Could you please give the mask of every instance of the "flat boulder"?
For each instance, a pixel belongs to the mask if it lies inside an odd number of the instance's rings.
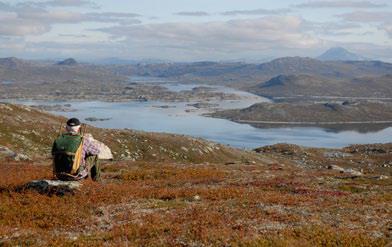
[[[363,173],[359,171],[349,168],[350,169],[346,169],[336,165],[330,165],[329,164],[328,169],[339,171],[341,173],[345,173],[350,175],[354,177],[358,177],[363,176]]]
[[[79,190],[82,184],[80,182],[76,181],[71,181],[49,180],[35,180],[26,184],[19,188],[19,190],[31,190],[36,191],[41,194],[54,195],[62,196],[65,195],[69,194],[73,194],[76,192],[75,191]]]
[[[4,146],[0,146],[0,159],[3,158],[10,158],[16,161],[29,161],[31,160],[29,156],[25,155],[26,154],[17,153],[8,148]]]
[[[15,152],[14,152],[8,148],[3,146],[0,146],[0,157],[11,157],[15,155]]]

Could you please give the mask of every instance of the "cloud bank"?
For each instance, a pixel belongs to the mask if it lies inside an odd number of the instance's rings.
[[[191,16],[200,17],[209,16],[210,14],[206,12],[200,11],[188,12],[185,11],[181,12],[174,13],[175,15],[186,16]]]
[[[246,15],[270,15],[285,14],[290,12],[290,9],[256,9],[252,10],[238,10],[222,12],[221,14],[227,16]]]
[[[252,4],[252,8],[242,10],[241,5],[229,4],[214,8],[210,6],[206,12],[196,5],[194,11],[191,4],[185,6],[185,11],[173,12],[166,8],[166,12],[155,11],[153,18],[149,9],[139,14],[124,11],[120,8],[110,8],[112,12],[97,4],[96,0],[34,0],[17,2],[0,0],[0,54],[49,54],[54,56],[70,53],[65,56],[89,56],[133,58],[153,58],[177,60],[219,60],[244,58],[259,59],[283,56],[313,56],[332,46],[343,46],[355,51],[363,52],[368,57],[382,56],[392,58],[391,46],[392,28],[392,10],[385,0],[350,0],[346,1],[328,0],[306,0],[296,5],[290,5],[289,0],[270,5],[271,9],[265,9],[262,5]],[[144,5],[127,5],[129,10],[136,6],[142,10]],[[167,0],[170,6],[180,0]]]
[[[341,1],[314,1],[295,5],[295,7],[304,8],[366,8],[364,9],[371,8],[380,8],[388,6],[385,4],[379,4],[368,1],[347,1],[343,0]]]
[[[311,48],[319,44],[320,40],[306,33],[304,29],[304,22],[301,18],[293,16],[271,16],[263,18],[202,23],[167,23],[143,25],[125,26],[115,26],[108,28],[102,28],[97,30],[111,35],[115,39],[121,39],[124,43],[130,47],[139,47],[140,49],[159,52],[165,49],[171,50],[176,49],[183,57],[192,56],[199,53],[207,53],[211,56],[220,56],[226,54],[269,51],[278,49],[283,52],[286,49]]]
[[[90,1],[74,0],[55,0],[53,1],[34,3],[30,2],[22,4],[11,5],[0,1],[0,35],[11,36],[39,35],[50,31],[52,26],[56,24],[75,24],[87,22],[108,23],[131,24],[138,24],[141,22],[136,18],[141,16],[133,13],[95,12],[88,12],[86,13],[71,11],[64,9],[47,9],[42,6],[78,6],[88,4],[90,4]]]

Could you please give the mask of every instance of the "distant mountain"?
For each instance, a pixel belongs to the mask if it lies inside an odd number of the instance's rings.
[[[78,64],[76,60],[72,58],[67,58],[69,59],[66,59],[57,63],[57,65],[60,65],[73,66]]]
[[[346,78],[337,79],[312,75],[279,75],[265,82],[259,83],[258,85],[250,87],[247,90],[256,94],[269,97],[298,97],[302,98],[311,97],[366,97],[379,98],[392,97],[392,75],[386,75],[379,77],[363,77],[350,79]]]
[[[71,58],[65,60],[58,63],[45,63],[37,61],[25,60],[14,58],[6,58],[0,59],[0,80],[7,81],[32,82],[61,82],[69,80],[76,80],[89,82],[126,80],[130,76],[148,76],[165,78],[165,79],[197,84],[225,85],[237,88],[246,89],[261,83],[265,83],[272,78],[282,75],[306,75],[318,78],[328,78],[328,80],[335,80],[350,79],[362,77],[378,77],[388,74],[392,74],[392,64],[379,61],[323,61],[311,58],[297,57],[284,57],[265,63],[259,64],[210,62],[210,61],[187,63],[155,63],[147,64],[143,63],[133,64],[123,64],[103,65],[80,63]],[[274,79],[281,80],[285,77]]]
[[[133,66],[120,66],[113,68],[120,73],[136,74],[140,76],[147,76],[161,77],[182,80],[218,84],[230,84],[238,82],[247,83],[248,81],[254,84],[261,80],[266,80],[281,74],[321,74],[325,76],[339,76],[344,75],[345,68],[337,64],[330,64],[312,58],[292,57],[284,57],[265,63],[260,64],[230,63],[210,62],[210,61],[187,63],[174,63],[154,64]]]
[[[93,64],[102,65],[127,65],[146,64],[150,64],[167,63],[168,61],[156,59],[139,59],[141,60],[133,59],[125,59],[113,57],[108,57],[110,58],[106,58],[95,60],[93,60],[85,61]]]
[[[9,57],[5,58],[0,58],[0,66],[7,69],[15,69],[24,66],[29,65],[29,62],[24,60],[13,57]]]
[[[318,59],[324,61],[360,61],[367,60],[366,58],[357,54],[351,52],[341,47],[335,47],[328,50],[317,58]]]
[[[131,75],[160,77],[191,83],[201,83],[219,85],[226,85],[242,89],[263,82],[280,75],[312,75],[327,78],[341,79],[344,78],[353,78],[365,76],[379,76],[392,73],[392,64],[379,61],[322,61],[317,59],[300,57],[282,57],[266,63],[258,64],[206,62],[182,63],[169,63],[140,65],[125,65],[111,66],[110,68],[119,74],[124,75]]]
[[[26,60],[12,57],[10,58],[0,58],[0,81],[14,81],[20,83],[37,83],[48,82],[52,83],[68,81],[69,80],[73,81],[98,82],[103,82],[110,81],[114,82],[118,80],[126,80],[126,76],[117,75],[103,66],[97,66],[88,64],[84,64],[76,62],[75,59],[67,59],[58,63],[51,61],[46,61]]]

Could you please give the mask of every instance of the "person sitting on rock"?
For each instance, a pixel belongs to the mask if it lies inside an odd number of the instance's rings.
[[[100,171],[98,161],[98,155],[100,151],[99,147],[92,142],[90,138],[86,138],[81,132],[81,122],[76,118],[70,118],[66,124],[66,132],[60,135],[54,142],[52,147],[53,165],[54,176],[60,180],[79,180],[87,178],[90,172],[92,180],[97,181],[100,179]]]

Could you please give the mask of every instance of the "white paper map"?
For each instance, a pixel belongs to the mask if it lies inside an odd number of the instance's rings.
[[[105,160],[111,160],[113,159],[113,155],[109,147],[103,143],[93,138],[94,137],[90,134],[88,133],[84,135],[85,138],[90,140],[94,145],[98,146],[100,152],[98,155],[98,159]]]

